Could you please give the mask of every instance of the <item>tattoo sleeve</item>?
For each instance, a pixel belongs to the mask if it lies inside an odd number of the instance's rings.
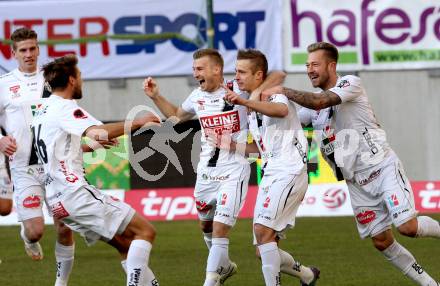
[[[341,100],[338,95],[330,91],[324,91],[320,93],[316,93],[296,90],[284,87],[284,93],[288,99],[293,101],[303,106],[308,108],[317,110],[340,104]]]

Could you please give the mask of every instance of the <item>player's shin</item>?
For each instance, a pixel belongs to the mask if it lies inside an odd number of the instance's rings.
[[[429,237],[440,238],[440,223],[437,221],[427,216],[419,216],[418,218],[417,216],[417,221],[418,225],[416,237]]]
[[[55,286],[67,286],[70,275],[71,274],[74,262],[74,252],[75,248],[74,244],[69,246],[62,245],[57,240],[55,247],[55,253],[57,269]]]
[[[280,271],[283,273],[293,276],[298,277],[302,281],[307,284],[308,284],[314,279],[314,275],[312,271],[309,267],[303,266],[299,261],[295,261],[293,257],[288,253],[285,251],[281,249],[279,249],[280,258],[281,260]]]
[[[220,279],[220,275],[223,271],[225,269],[229,266],[230,262],[228,254],[229,240],[228,238],[212,238],[212,246],[210,249],[207,262],[206,275],[204,286],[216,285],[218,279]]]
[[[382,251],[383,255],[396,267],[402,271],[405,275],[414,281],[419,285],[428,286],[438,286],[437,282],[417,263],[413,255],[406,249],[395,240],[389,247]]]
[[[258,246],[261,257],[262,265],[262,270],[265,281],[265,286],[275,286],[280,285],[280,268],[281,260],[279,250],[276,242],[270,242]]]
[[[147,267],[149,259],[150,252],[152,247],[151,243],[145,240],[138,239],[132,241],[128,252],[126,264],[127,270],[127,286],[141,286],[146,285],[145,283],[147,275]]]

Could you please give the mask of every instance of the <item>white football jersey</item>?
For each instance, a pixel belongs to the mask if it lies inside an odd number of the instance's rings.
[[[334,128],[330,125],[334,114],[334,111],[332,107],[330,107],[320,110],[315,110],[302,107],[298,111],[298,116],[302,124],[307,125],[311,124],[314,130],[314,135],[319,145],[323,157],[332,169],[335,176],[338,180],[344,180],[343,175],[341,170],[336,164],[334,156],[334,152],[336,144]]]
[[[305,136],[300,122],[298,118],[295,105],[289,101],[285,95],[279,94],[274,94],[269,99],[271,102],[284,104],[288,106],[288,115],[282,118],[272,117],[263,115],[262,120],[262,139],[264,147],[263,153],[261,157],[263,161],[265,175],[272,171],[277,172],[286,172],[291,174],[295,174],[299,173],[307,162],[307,140]]]
[[[32,130],[39,159],[43,163],[46,176],[46,195],[49,202],[54,197],[61,197],[66,191],[69,192],[75,191],[81,187],[88,184],[85,178],[83,166],[83,153],[81,147],[81,139],[86,129],[95,125],[101,125],[102,123],[78,106],[75,100],[64,99],[54,94],[45,100],[37,111],[32,123]]]
[[[202,135],[201,142],[201,151],[199,164],[203,166],[214,167],[246,162],[243,156],[237,155],[225,150],[214,147],[207,143],[206,136],[211,133],[222,134],[231,134],[233,141],[245,143],[247,138],[247,131],[248,127],[247,120],[247,111],[245,107],[238,105],[234,105],[227,103],[224,99],[225,91],[222,87],[213,92],[207,92],[203,91],[199,88],[195,89],[190,95],[182,104],[182,109],[187,112],[192,113],[197,115],[201,126]],[[234,91],[244,97],[248,95],[239,91],[237,86],[234,83]]]
[[[391,150],[386,140],[386,134],[376,119],[363,86],[360,78],[352,75],[339,77],[335,86],[329,90],[335,93],[341,98],[341,104],[332,107],[335,111],[331,125],[335,127],[336,138],[338,147],[335,150],[335,158],[338,166],[342,169],[345,179],[351,179],[354,172],[362,170],[371,167],[380,163],[389,155]]]
[[[5,130],[7,134],[15,138],[17,143],[17,151],[9,158],[11,168],[18,167],[23,167],[39,163],[34,150],[33,152],[32,137],[30,127],[33,115],[38,107],[41,103],[41,98],[51,95],[48,91],[44,89],[44,82],[43,73],[39,71],[29,74],[23,73],[16,69],[10,73],[0,76],[0,113],[3,117]]]

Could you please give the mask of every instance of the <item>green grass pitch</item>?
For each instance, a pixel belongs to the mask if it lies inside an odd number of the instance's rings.
[[[360,240],[355,227],[354,219],[350,217],[339,218],[298,218],[296,228],[288,232],[288,239],[281,242],[281,247],[293,254],[296,259],[307,265],[317,265],[321,270],[321,278],[318,285],[327,286],[347,286],[351,285],[368,286],[392,286],[415,285],[384,259],[382,255],[372,247],[370,239]],[[156,274],[161,286],[184,286],[203,285],[205,264],[208,253],[196,221],[155,222],[158,233],[150,260],[150,266]],[[53,285],[55,273],[53,248],[54,244],[54,228],[48,225],[42,243],[46,256],[42,262],[33,262],[25,254],[19,234],[19,227],[0,227],[0,285],[17,286],[38,286]],[[69,285],[75,286],[98,285],[102,286],[125,285],[125,277],[119,261],[117,252],[109,246],[101,242],[92,247],[87,247],[80,237],[76,235],[76,249],[75,264]],[[238,273],[227,281],[226,285],[233,286],[264,285],[259,262],[254,255],[255,251],[252,245],[251,220],[240,220],[232,232],[230,240],[230,258],[238,264]],[[411,239],[396,235],[398,241],[410,250],[416,257],[419,263],[436,279],[440,279],[440,241],[435,239]],[[299,285],[298,279],[283,274],[282,285]],[[440,215],[432,216],[439,221]]]

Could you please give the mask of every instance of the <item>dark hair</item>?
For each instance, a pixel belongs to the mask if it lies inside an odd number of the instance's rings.
[[[75,78],[77,77],[77,71],[76,67],[78,62],[77,56],[70,54],[63,57],[58,58],[51,62],[50,62],[43,66],[44,77],[46,81],[49,85],[51,87],[52,91],[56,89],[65,89],[68,85],[70,75]]]
[[[261,51],[254,49],[241,49],[240,51],[239,49],[237,56],[237,60],[250,60],[253,64],[253,66],[252,71],[254,75],[259,70],[263,71],[263,78],[266,78],[268,70],[268,63],[266,57]]]
[[[12,33],[11,37],[13,49],[15,52],[16,48],[16,43],[19,42],[30,39],[34,39],[37,40],[37,34],[34,30],[27,28],[19,28]]]
[[[207,48],[205,49],[200,49],[194,52],[193,54],[193,58],[194,60],[199,59],[206,56],[208,57],[215,62],[215,64],[219,65],[223,71],[224,63],[223,59],[222,57],[218,51],[215,49]]]
[[[339,58],[338,50],[334,45],[326,42],[318,42],[308,46],[307,49],[308,53],[310,53],[314,52],[318,50],[324,50],[328,59],[329,59],[332,61],[338,62],[338,56]]]

